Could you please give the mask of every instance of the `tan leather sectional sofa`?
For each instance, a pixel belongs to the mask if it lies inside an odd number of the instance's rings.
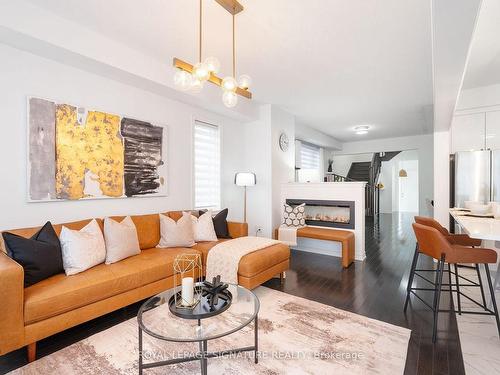
[[[37,341],[59,332],[146,298],[173,287],[173,260],[177,254],[198,252],[202,254],[204,265],[208,253],[212,247],[222,240],[215,242],[201,242],[191,248],[178,248],[160,249],[155,247],[160,239],[159,214],[132,216],[137,229],[142,254],[131,257],[110,265],[101,264],[79,274],[70,276],[58,274],[24,289],[23,282],[24,278],[23,269],[19,264],[7,256],[1,239],[0,264],[0,355],[28,345],[28,357],[30,361],[35,359]],[[290,253],[289,247],[280,243],[244,256],[240,261],[238,274],[239,284],[251,289],[257,286],[288,269]],[[248,235],[247,224],[232,222],[228,222],[229,233],[234,238]],[[78,230],[84,227],[91,219],[74,222],[54,225],[57,235],[63,226]],[[27,228],[8,231],[26,237],[33,235],[40,228]],[[178,211],[164,213],[176,220],[183,214]],[[103,222],[101,218],[97,220],[102,229]]]

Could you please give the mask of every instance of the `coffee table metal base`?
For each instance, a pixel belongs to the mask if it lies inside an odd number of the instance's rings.
[[[208,352],[208,344],[207,340],[203,340],[199,341],[199,352],[197,355],[178,358],[162,361],[147,363],[143,363],[143,331],[139,325],[139,374],[142,375],[144,369],[177,364],[180,363],[195,361],[200,361],[202,375],[207,375],[207,362],[208,358],[212,358],[250,351],[254,351],[255,363],[256,365],[258,362],[258,316],[255,316],[254,323],[254,345],[246,347],[216,352]]]

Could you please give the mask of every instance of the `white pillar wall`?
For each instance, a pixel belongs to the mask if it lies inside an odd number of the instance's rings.
[[[450,198],[449,194],[450,186],[449,182],[450,148],[450,131],[434,132],[434,217],[442,225],[447,228],[449,228],[449,204]]]

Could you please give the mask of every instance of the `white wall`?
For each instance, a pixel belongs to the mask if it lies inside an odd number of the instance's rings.
[[[85,218],[110,215],[150,213],[176,209],[192,208],[192,122],[195,118],[222,126],[223,141],[222,180],[222,205],[228,207],[232,218],[238,219],[242,218],[242,192],[233,183],[234,173],[244,168],[244,143],[241,137],[243,126],[233,120],[171,100],[155,94],[43,58],[0,44],[0,69],[1,73],[0,108],[2,119],[0,126],[1,187],[0,204],[2,211],[0,218],[0,229],[40,225],[49,219],[56,223]],[[168,197],[112,199],[65,202],[27,203],[26,162],[27,147],[26,100],[27,95],[42,97],[121,114],[167,126],[164,153],[168,167]]]
[[[434,214],[434,218],[447,228],[449,227],[449,190],[450,186],[449,182],[450,144],[450,131],[434,132]]]
[[[322,132],[305,125],[296,122],[295,129],[295,135],[296,139],[314,144],[323,148],[333,150],[340,150],[342,147],[342,143],[333,137]]]
[[[434,179],[434,139],[432,134],[381,139],[363,141],[349,142],[344,143],[342,150],[338,154],[370,153],[374,152],[389,151],[416,150],[418,154],[419,166],[419,213],[422,215],[433,216],[433,210],[430,203],[434,198],[434,191],[433,187]]]
[[[248,202],[247,221],[249,225],[249,235],[255,235],[258,228],[262,230],[259,236],[272,237],[274,228],[280,225],[282,210],[280,201],[281,183],[294,182],[295,154],[295,148],[293,140],[295,139],[295,117],[276,107],[269,105],[262,105],[260,109],[260,120],[245,124],[245,165],[247,170],[256,173],[258,185],[248,188]],[[290,141],[288,152],[281,151],[279,147],[279,137],[282,132],[286,133]]]
[[[380,191],[380,212],[384,213],[401,212],[411,212],[415,213],[419,211],[418,152],[415,150],[408,150],[400,153],[390,160],[382,163],[379,181],[384,184],[384,189]],[[408,172],[408,177],[404,178],[399,177],[399,170],[404,169]]]
[[[281,204],[281,185],[284,183],[293,182],[295,177],[295,141],[295,117],[292,115],[272,105],[271,110],[271,128],[272,182],[272,229],[277,227],[281,224],[283,208]],[[284,153],[279,146],[279,137],[283,132],[288,135],[289,143],[289,149]]]
[[[472,109],[481,107],[498,106],[500,105],[500,84],[495,84],[486,86],[469,89],[462,90],[457,103],[456,110],[461,110]]]
[[[398,163],[398,171],[404,169],[407,173],[407,177],[398,177],[398,212],[404,212],[417,213],[419,209],[418,173],[418,160],[400,160]]]
[[[272,198],[271,153],[270,136],[271,138],[271,130],[269,122],[260,120],[246,124],[244,136],[245,142],[244,148],[245,162],[245,167],[247,171],[255,173],[257,182],[255,186],[247,188],[247,221],[249,225],[249,235],[255,235],[257,228],[262,228],[262,235],[268,237],[271,235],[272,220]],[[261,108],[264,118],[268,112],[268,108]]]

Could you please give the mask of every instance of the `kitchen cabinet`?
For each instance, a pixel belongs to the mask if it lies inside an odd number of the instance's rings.
[[[486,112],[486,128],[485,135],[486,149],[496,150],[500,149],[500,111],[494,111],[490,112]]]
[[[462,151],[481,150],[485,148],[485,113],[473,113],[475,114],[454,115],[451,132],[451,152],[453,153]],[[500,143],[500,138],[496,141]],[[498,134],[500,137],[500,132]]]

